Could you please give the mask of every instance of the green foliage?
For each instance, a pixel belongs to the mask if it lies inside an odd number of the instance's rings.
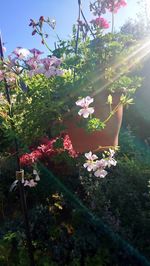
[[[135,77],[122,76],[120,79],[114,82],[113,83],[109,88],[111,92],[115,92],[120,91],[123,93],[125,93],[127,91],[129,95],[130,95],[134,94],[137,89],[138,88],[140,87],[142,82],[142,78],[138,77],[135,76]]]
[[[88,119],[87,125],[87,129],[89,132],[102,130],[105,128],[105,123],[101,121],[97,118],[93,118],[89,120]]]
[[[128,265],[122,255],[116,255],[110,242],[100,230],[98,226],[92,224],[81,210],[74,206],[67,196],[60,193],[59,181],[63,183],[74,194],[98,217],[103,217],[104,221],[147,255],[149,251],[148,243],[149,219],[148,213],[149,203],[149,185],[150,175],[148,165],[149,152],[145,158],[144,149],[136,150],[134,139],[129,133],[123,133],[122,138],[122,149],[119,155],[118,168],[105,179],[98,179],[82,172],[82,157],[78,158],[75,165],[74,160],[65,152],[56,156],[50,161],[45,162],[48,168],[54,170],[57,180],[55,185],[51,175],[47,176],[41,171],[41,180],[35,190],[30,192],[26,191],[27,201],[29,208],[30,225],[35,253],[36,266],[75,265],[99,266],[110,265]],[[5,105],[0,104],[0,134],[3,138],[0,142],[1,147],[10,157],[15,137],[19,142],[19,146],[22,150],[26,151],[30,145],[38,145],[41,137],[58,135],[64,130],[63,119],[74,110],[76,99],[94,94],[102,88],[109,92],[123,94],[121,100],[124,105],[132,103],[131,96],[141,84],[141,78],[131,75],[127,57],[134,51],[134,41],[132,37],[120,33],[100,35],[94,40],[87,38],[84,42],[79,35],[78,54],[75,53],[75,40],[76,32],[74,27],[72,40],[58,42],[58,48],[53,51],[53,55],[63,58],[62,68],[64,69],[64,75],[60,77],[47,78],[43,75],[37,75],[31,78],[24,73],[11,91],[13,103],[12,109],[5,101]],[[7,225],[7,232],[2,226],[0,245],[0,265],[7,265],[18,266],[29,265],[25,236],[24,236],[20,219],[20,207],[18,197],[18,190],[10,197],[9,188],[14,179],[16,164],[15,158],[11,157],[9,162],[5,157],[4,151],[0,159],[2,173],[0,177],[2,182],[2,188],[0,192],[1,215],[5,226],[6,217],[16,221],[16,227],[11,223]],[[80,123],[90,131],[105,129],[105,123],[97,118],[90,118],[85,125],[84,121]],[[54,145],[56,149],[61,149],[63,144],[60,138]],[[0,83],[0,90],[4,92],[4,83]],[[13,117],[8,114],[13,110]],[[79,176],[78,167],[80,168],[80,178]]]

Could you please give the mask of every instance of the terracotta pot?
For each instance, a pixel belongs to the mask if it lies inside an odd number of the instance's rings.
[[[94,151],[98,149],[99,146],[114,146],[118,145],[118,138],[121,125],[122,121],[123,111],[123,107],[124,106],[120,105],[117,111],[111,118],[104,129],[100,131],[96,131],[91,133],[87,133],[84,128],[78,127],[77,122],[81,119],[78,115],[78,117],[72,117],[72,118],[65,121],[65,125],[67,126],[67,131],[72,142],[73,148],[78,152],[82,153],[90,151]],[[94,97],[94,103],[90,105],[95,107],[95,111],[94,113],[95,117],[99,118],[103,121],[107,118],[110,113],[109,105],[107,103],[106,105],[108,94],[109,93],[103,92]],[[112,110],[119,103],[120,95],[121,94],[114,94],[113,97],[113,101]]]

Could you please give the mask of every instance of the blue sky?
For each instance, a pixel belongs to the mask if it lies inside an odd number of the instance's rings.
[[[30,18],[37,19],[42,15],[46,17],[55,18],[57,22],[56,30],[61,38],[68,38],[71,33],[73,23],[76,23],[78,11],[77,0],[15,0],[6,0],[1,2],[0,28],[7,49],[7,53],[10,53],[15,47],[19,46],[29,48],[35,47],[42,50],[45,50],[42,44],[40,44],[40,38],[31,36],[31,28],[28,26]],[[129,17],[134,19],[140,7],[136,4],[137,0],[127,0],[128,6],[121,9],[119,13],[116,15],[115,22],[116,28],[119,28]],[[91,15],[89,11],[89,0],[82,0],[82,5],[86,15],[87,19],[91,19]],[[55,34],[51,31],[49,42],[51,47],[53,48],[53,43],[57,40]]]

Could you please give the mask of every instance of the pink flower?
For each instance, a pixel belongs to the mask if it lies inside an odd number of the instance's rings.
[[[89,96],[85,97],[87,98],[82,98],[82,99],[77,101],[76,104],[78,106],[80,106],[84,108],[80,109],[78,113],[79,115],[85,117],[83,118],[88,118],[90,114],[94,113],[94,109],[93,107],[89,107],[89,104],[93,102],[94,99]]]
[[[18,58],[19,59],[23,59],[29,56],[30,55],[30,51],[29,50],[25,48],[17,47],[13,52]]]
[[[112,12],[117,13],[118,11],[121,7],[125,7],[127,4],[125,0],[116,0],[118,1],[113,1],[112,3],[112,1],[108,4],[108,8],[110,12]]]
[[[31,165],[32,164],[32,160],[30,154],[26,154],[28,153],[25,154],[20,157],[20,165],[22,166]]]
[[[49,78],[56,75],[56,68],[52,66],[47,70],[46,71],[45,67],[42,67],[38,69],[37,74],[43,74],[48,78]]]
[[[33,180],[35,179],[29,179],[31,180],[26,180],[25,179],[24,186],[34,187],[38,184]]]
[[[109,149],[109,156],[107,159],[106,157],[107,165],[109,168],[113,165],[114,166],[116,166],[117,162],[113,157],[115,153],[115,151],[111,149]]]
[[[61,63],[61,59],[56,58],[58,57],[53,56],[50,58],[45,58],[40,60],[40,62],[44,65],[38,69],[37,72],[39,74],[43,74],[48,78],[52,76],[57,76],[55,75],[59,76],[63,74],[63,71],[57,68]]]
[[[35,48],[34,48],[29,50],[30,52],[31,53],[32,53],[35,58],[40,57],[38,56],[44,53]]]
[[[107,174],[107,172],[108,171],[104,170],[107,165],[107,163],[105,159],[100,159],[102,160],[97,160],[95,166],[93,170],[95,171],[94,174],[96,177],[104,178]]]
[[[30,59],[26,61],[26,63],[30,68],[32,70],[36,70],[38,68],[38,64],[35,58],[33,57],[34,58],[30,58]]]
[[[91,150],[89,153],[85,153],[85,157],[89,160],[86,161],[86,164],[85,162],[83,166],[86,168],[87,168],[88,171],[92,171],[95,167],[95,161],[93,161],[99,158],[94,154],[92,154]]]
[[[57,67],[60,66],[61,62],[62,62],[61,59],[58,58],[54,56],[50,57],[52,58],[47,58],[41,59],[41,61],[43,64],[46,70],[49,70],[50,67],[53,66]]]
[[[98,169],[97,170],[94,174],[96,177],[105,178],[106,174],[107,176],[107,171],[103,169],[100,168]]]
[[[30,157],[32,161],[33,164],[35,162],[42,157],[42,155],[41,151],[40,151],[37,149],[35,150],[30,153]]]
[[[70,139],[69,137],[70,136],[66,134],[64,137],[63,146],[64,146],[64,150],[67,150],[70,156],[73,157],[73,158],[78,156],[77,152],[74,150]]]
[[[92,20],[91,23],[95,26],[97,26],[102,29],[108,29],[110,25],[109,25],[108,21],[104,18],[100,17],[97,18]]]

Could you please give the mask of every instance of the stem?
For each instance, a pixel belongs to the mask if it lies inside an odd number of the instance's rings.
[[[78,12],[78,20],[77,18],[78,24],[76,37],[75,48],[75,54],[77,54],[78,48],[79,37],[80,29],[79,23],[81,15],[81,0],[78,0],[78,9],[79,7]],[[73,80],[74,79],[75,81],[76,72],[76,68],[75,70],[76,65],[74,68]]]
[[[89,25],[86,19],[82,10],[81,8],[81,14],[86,24],[94,39],[96,38]]]
[[[79,37],[80,28],[79,23],[81,16],[81,0],[78,0],[79,11],[78,12],[78,18],[77,22],[78,20],[78,25],[76,39],[75,50],[75,54],[77,54],[78,47]]]
[[[113,35],[114,32],[114,11],[112,11],[112,30],[111,31]]]
[[[49,47],[47,43],[43,37],[42,38],[43,42],[47,49],[52,53],[54,52],[49,48]]]
[[[107,123],[110,119],[117,111],[119,107],[119,106],[123,103],[119,102],[116,107],[112,110],[110,114],[103,122],[103,123]]]
[[[35,266],[33,254],[33,248],[32,244],[30,231],[29,224],[27,209],[26,200],[25,198],[24,187],[21,180],[18,181],[19,186],[21,202],[22,210],[24,218],[25,229],[27,241],[28,250],[30,261],[30,266]],[[10,118],[13,118],[13,113],[11,100],[9,86],[8,86],[6,78],[4,78],[5,88],[7,100],[10,106],[9,110],[9,114]],[[16,137],[14,137],[15,150],[16,154],[17,167],[17,171],[20,171],[20,166],[19,153],[19,149],[18,142]],[[2,46],[2,39],[0,34],[0,57],[3,63],[4,59],[4,58]],[[11,122],[11,127],[14,132],[15,132],[15,126],[13,122]]]
[[[42,31],[39,31],[38,27],[36,25],[36,30],[38,34],[42,37],[42,40],[47,49],[52,53],[53,52],[49,47],[46,41],[45,40],[44,35]]]
[[[114,11],[114,0],[112,3],[112,25],[111,32],[113,35],[114,31],[114,26],[115,22]]]

